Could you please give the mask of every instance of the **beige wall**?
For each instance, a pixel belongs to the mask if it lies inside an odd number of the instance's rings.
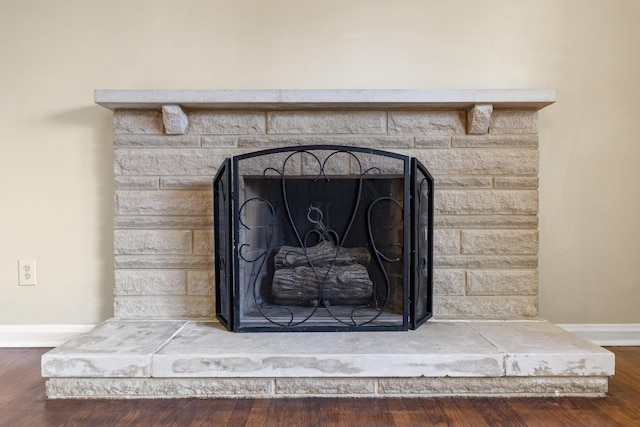
[[[96,323],[112,315],[112,176],[111,113],[93,104],[93,88],[168,89],[277,88],[557,88],[558,102],[540,112],[541,156],[540,185],[540,315],[559,323],[640,323],[640,189],[640,153],[634,108],[640,96],[638,1],[554,0],[526,1],[484,0],[424,0],[391,2],[366,0],[282,1],[220,1],[88,1],[8,0],[0,3],[0,265],[0,324]],[[37,258],[38,284],[34,287],[17,286],[17,259]]]

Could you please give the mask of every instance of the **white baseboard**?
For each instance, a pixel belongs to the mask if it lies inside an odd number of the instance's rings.
[[[96,325],[81,324],[79,325],[0,325],[0,347],[56,347],[67,341],[93,329]],[[640,346],[640,324],[557,324],[561,327],[600,346]]]
[[[589,341],[601,346],[640,346],[640,324],[559,324],[557,325]]]
[[[97,325],[78,324],[74,325],[0,325],[0,347],[55,347],[60,345],[67,341],[93,329]]]

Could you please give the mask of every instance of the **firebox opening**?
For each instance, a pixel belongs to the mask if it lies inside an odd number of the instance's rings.
[[[289,200],[282,196],[282,183],[279,179],[259,177],[244,177],[244,203],[240,211],[240,217],[243,246],[240,254],[241,262],[247,266],[265,250],[266,267],[256,273],[254,268],[240,268],[245,299],[240,306],[246,320],[264,321],[262,314],[269,313],[277,318],[288,315],[290,310],[296,310],[301,317],[317,306],[323,311],[310,323],[325,322],[335,323],[328,310],[335,310],[334,315],[343,318],[365,319],[381,307],[387,306],[387,314],[381,324],[402,324],[404,289],[396,284],[389,287],[374,284],[386,283],[380,266],[372,260],[376,250],[383,252],[388,259],[397,261],[388,263],[387,274],[395,278],[402,278],[402,251],[397,242],[402,242],[403,228],[401,205],[375,200],[393,194],[402,194],[402,178],[390,176],[362,179],[361,197],[355,201],[353,196],[359,190],[360,179],[352,177],[327,177],[319,179],[299,176],[289,178],[286,184]],[[355,205],[371,206],[371,219],[367,220],[367,212]],[[369,236],[373,236],[378,247],[373,247]]]

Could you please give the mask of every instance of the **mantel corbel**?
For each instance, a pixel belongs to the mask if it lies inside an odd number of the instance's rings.
[[[488,133],[492,112],[493,114],[493,104],[476,104],[467,110],[467,133],[474,135],[482,135]]]
[[[162,114],[165,133],[171,135],[180,135],[185,134],[188,127],[188,117],[180,105],[162,105]]]

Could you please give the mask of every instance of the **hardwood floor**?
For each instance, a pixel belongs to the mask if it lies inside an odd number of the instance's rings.
[[[616,375],[610,380],[608,397],[600,399],[574,398],[529,398],[495,399],[477,398],[387,399],[300,399],[246,400],[220,399],[124,400],[45,400],[44,380],[40,375],[40,355],[49,349],[0,349],[0,426],[232,426],[479,426],[640,426],[640,347],[609,347],[616,355]]]

